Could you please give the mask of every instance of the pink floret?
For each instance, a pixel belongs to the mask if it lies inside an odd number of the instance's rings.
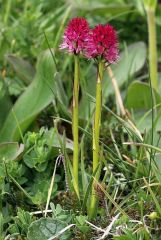
[[[88,37],[89,31],[89,26],[87,21],[83,18],[73,18],[69,23],[64,33],[63,39],[63,43],[60,45],[60,49],[66,49],[70,52],[75,54],[79,54],[79,53],[84,51],[86,47],[86,41]]]
[[[87,41],[88,43],[86,46],[86,56],[89,58],[96,58],[100,57],[109,63],[112,63],[118,60],[119,56],[118,45],[117,35],[115,30],[111,25],[107,24],[108,25],[102,25],[100,24],[90,31]]]

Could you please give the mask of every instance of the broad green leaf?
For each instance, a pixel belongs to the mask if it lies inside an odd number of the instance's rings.
[[[8,114],[8,113],[10,110],[12,106],[12,105],[7,89],[2,81],[2,79],[0,79],[0,129],[1,129]]]
[[[151,89],[149,85],[149,84],[137,81],[135,81],[128,87],[126,101],[126,105],[128,109],[133,109],[138,110],[145,109],[149,109],[153,106],[152,105]],[[154,105],[161,103],[161,97],[154,89],[153,91],[155,99],[154,101],[155,101]]]
[[[152,125],[152,105],[151,90],[150,86],[146,83],[136,81],[131,84],[130,85],[127,91],[126,101],[126,105],[129,110],[133,109],[133,119],[138,129],[142,132],[146,131],[147,132],[151,129]],[[160,108],[161,102],[161,96],[154,89],[153,91],[154,101],[153,105],[154,111],[154,113]],[[159,131],[160,129],[160,113],[158,113],[156,117],[154,114],[153,124],[155,130]]]
[[[20,139],[20,133],[17,124],[17,120],[20,127],[22,132],[23,132],[29,127],[32,122],[40,112],[52,102],[53,98],[53,94],[51,90],[54,80],[54,70],[55,72],[53,61],[51,54],[49,50],[48,50],[41,54],[38,60],[36,76],[35,76],[34,80],[26,90],[20,97],[15,104],[13,108],[14,114],[11,110],[0,133],[0,142],[7,141],[14,141]],[[16,120],[15,118],[16,115]]]
[[[27,238],[29,240],[47,240],[50,238],[55,235],[64,228],[66,227],[66,224],[60,221],[49,218],[42,218],[38,220],[33,222],[30,226],[28,231]],[[60,236],[59,239],[61,240],[65,240],[70,239],[69,236],[69,232],[66,232]]]
[[[99,15],[103,16],[103,15],[107,16],[108,15],[112,15],[112,16],[125,13],[126,12],[131,11],[133,6],[131,5],[125,5],[115,4],[109,5],[101,4],[95,3],[97,4],[84,4],[80,6],[80,4],[74,7],[78,10],[79,10],[83,11],[86,14]]]
[[[59,72],[56,72],[54,76],[54,85],[52,89],[52,91],[54,95],[56,100],[57,110],[61,116],[65,117],[63,118],[69,119],[71,118],[70,114],[68,110],[69,98],[68,98],[64,88],[62,80],[61,80]]]
[[[24,145],[22,144],[20,145],[16,142],[7,142],[9,143],[4,143],[0,144],[0,162],[2,159],[9,160],[14,160],[18,158],[22,153],[24,149]]]
[[[151,139],[152,121],[152,117],[153,119],[153,129],[154,127],[153,133],[154,141],[154,145],[158,145],[161,149],[161,144],[160,140],[158,143],[159,135],[160,130],[161,132],[161,111],[159,111],[161,104],[160,102],[159,104],[157,104],[153,111],[153,116],[152,113],[152,109],[146,110],[146,111],[142,109],[143,110],[134,110],[133,113],[132,117],[137,127],[140,131],[140,132],[144,133],[146,129],[146,133],[150,135],[150,142],[148,143],[151,143]],[[157,112],[157,116],[156,114]]]
[[[59,139],[58,140],[57,134],[55,128],[51,128],[48,132],[46,132],[44,136],[47,142],[48,147],[49,146],[51,146],[56,149],[58,148],[59,150],[61,146],[60,145],[60,139],[63,141],[63,135],[59,134],[59,137],[61,138]],[[73,152],[73,141],[68,138],[66,138],[66,149],[68,150],[72,150]]]
[[[65,92],[65,90],[63,86],[63,83],[60,78],[60,75],[57,71],[55,74],[54,80],[55,79],[54,83],[54,87],[56,88],[53,89],[55,96],[56,94],[57,101],[58,99],[60,103],[65,105],[67,108],[68,104],[68,100],[67,96]]]
[[[136,126],[139,130],[142,133],[146,132],[144,131],[149,132],[152,126],[152,115],[150,110],[147,111],[146,109],[146,111],[142,109],[143,110],[134,110],[132,113],[132,118]]]
[[[156,176],[160,183],[161,185],[161,178],[160,174],[161,170],[161,163],[160,158],[161,160],[161,154],[159,153],[157,153],[157,155],[156,153],[154,157],[155,161],[155,162],[157,166],[159,171],[157,171],[155,172]]]
[[[161,130],[161,111],[160,109],[157,113],[157,115],[155,121],[155,127],[158,134],[160,134]],[[159,107],[159,109],[161,105],[161,101]],[[161,143],[160,142],[160,144],[161,144]]]
[[[7,55],[6,57],[7,61],[11,64],[16,73],[20,78],[21,79],[28,85],[33,79],[35,74],[35,70],[30,63],[23,59],[17,56],[11,55]]]

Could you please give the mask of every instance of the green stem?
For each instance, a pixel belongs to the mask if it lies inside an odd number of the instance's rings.
[[[158,90],[158,82],[157,65],[157,46],[156,33],[155,16],[155,9],[148,7],[146,9],[148,22],[148,26],[149,42],[149,59],[150,71],[150,75],[152,86],[155,90]]]
[[[103,76],[104,64],[100,59],[98,66],[98,74],[96,86],[96,104],[94,120],[93,133],[93,171],[94,173],[97,167],[98,167],[99,161],[100,148],[99,143],[100,129],[101,119],[101,115],[102,97],[102,82]],[[96,216],[97,210],[97,199],[94,188],[94,184],[93,182],[92,193],[91,201],[90,205],[89,214],[90,219],[92,219]],[[98,171],[95,177],[97,181],[99,177],[99,172]]]
[[[98,71],[98,75],[96,87],[96,104],[94,120],[93,135],[93,172],[94,172],[98,165],[99,161],[99,141],[100,129],[101,115],[102,97],[102,81],[103,75],[104,65],[102,61],[99,62]]]
[[[79,58],[76,54],[74,57],[75,66],[74,75],[74,80],[73,97],[73,119],[72,123],[73,131],[73,140],[74,144],[73,155],[73,177],[74,177],[73,181],[75,190],[79,198],[79,190],[78,179],[78,175],[79,151],[78,134],[78,107],[79,89]]]

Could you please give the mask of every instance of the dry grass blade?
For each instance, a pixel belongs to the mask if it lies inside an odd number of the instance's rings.
[[[56,160],[56,161],[53,173],[50,186],[48,191],[48,195],[47,200],[45,211],[45,217],[46,217],[48,210],[48,208],[51,196],[54,183],[56,171],[57,166],[59,159],[60,161],[60,156],[58,156]]]
[[[98,227],[95,225],[86,220],[85,222],[90,225],[93,229],[99,232],[103,232],[104,234],[105,230],[99,227]]]
[[[112,84],[114,88],[116,99],[118,103],[118,105],[120,109],[122,116],[125,116],[126,115],[126,111],[124,107],[122,99],[118,85],[116,79],[110,66],[108,66],[107,69],[109,76],[111,80]]]
[[[104,239],[109,235],[110,231],[111,230],[113,225],[118,218],[120,214],[119,212],[115,217],[114,216],[111,222],[107,228],[106,229],[103,235],[99,238],[96,240],[103,240]]]
[[[161,153],[161,149],[152,145],[148,144],[133,142],[125,142],[122,144],[127,145],[133,145],[142,147],[149,148]]]
[[[68,226],[64,228],[55,235],[49,238],[48,240],[52,240],[56,239],[65,232],[72,227],[76,225],[75,224],[72,224],[68,225]]]
[[[121,115],[124,117],[126,117],[127,121],[132,128],[140,139],[143,140],[143,139],[140,132],[132,121],[130,120],[126,110],[123,103],[120,91],[118,85],[117,81],[112,70],[110,66],[108,66],[107,69],[107,71],[111,80],[115,93],[116,99],[117,102],[121,112]]]
[[[42,211],[40,211],[30,212],[30,215],[42,215],[47,212],[48,213],[52,213],[52,210],[46,210],[48,211],[44,210]]]

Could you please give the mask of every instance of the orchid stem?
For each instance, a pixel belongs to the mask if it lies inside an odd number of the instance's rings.
[[[79,154],[79,150],[78,133],[79,135],[78,128],[78,107],[79,89],[79,57],[76,55],[74,55],[74,62],[75,66],[74,73],[74,80],[73,97],[73,115],[72,124],[74,148],[73,151],[73,178],[74,188],[78,197],[79,197],[79,193],[78,176],[78,172]]]
[[[98,166],[99,162],[100,149],[99,142],[100,133],[101,115],[102,97],[102,83],[104,67],[104,63],[100,60],[98,66],[98,74],[96,86],[96,104],[94,120],[93,131],[93,174]],[[90,219],[92,219],[96,216],[97,210],[97,201],[98,201],[96,196],[94,186],[94,182],[93,185],[92,190],[92,194],[89,212]],[[97,172],[95,178],[98,182],[99,178],[99,172]]]

